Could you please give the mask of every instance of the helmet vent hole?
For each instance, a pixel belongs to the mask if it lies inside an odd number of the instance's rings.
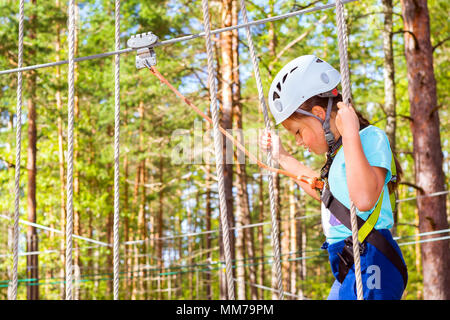
[[[276,86],[279,91],[281,91],[281,83],[279,82]]]
[[[274,92],[273,95],[273,101],[275,101],[275,100],[280,98],[280,97],[277,92]]]
[[[316,62],[317,63],[321,63],[324,62],[320,59],[317,59]]]
[[[296,68],[294,68],[289,72],[291,73],[299,67],[294,67]]]
[[[284,83],[288,75],[287,73],[286,76],[285,74],[282,80],[282,83]]]

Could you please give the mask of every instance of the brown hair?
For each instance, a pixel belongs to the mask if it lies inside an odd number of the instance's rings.
[[[299,108],[307,112],[311,112],[314,106],[319,106],[326,110],[328,103],[328,98],[326,97],[313,96],[303,103]],[[394,152],[394,159],[397,172],[397,177],[396,181],[389,181],[388,186],[389,193],[391,193],[397,189],[401,179],[403,172],[399,162]],[[360,112],[355,109],[355,111],[358,117],[359,121],[361,127],[370,125],[370,123]],[[332,113],[336,113],[338,110],[337,103],[343,100],[341,94],[339,94],[333,98]],[[307,115],[295,112],[287,119],[294,120],[299,120]]]

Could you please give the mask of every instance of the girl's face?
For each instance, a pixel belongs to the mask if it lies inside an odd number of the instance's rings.
[[[316,118],[312,117],[304,116],[299,119],[295,118],[289,118],[282,122],[282,124],[289,132],[295,136],[296,142],[298,146],[302,146],[309,151],[318,154],[325,154],[328,150],[328,146],[325,137],[324,131],[320,122]],[[325,117],[325,111],[320,107],[315,107],[310,111],[322,119],[326,118]]]

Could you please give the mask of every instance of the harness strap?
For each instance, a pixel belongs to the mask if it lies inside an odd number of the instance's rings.
[[[377,205],[373,211],[369,216],[365,222],[362,227],[359,228],[358,235],[358,239],[360,243],[363,243],[366,238],[371,231],[375,226],[378,220],[380,213],[383,200],[384,190],[383,190],[378,201]]]
[[[398,253],[389,242],[379,231],[372,227],[373,222],[371,221],[367,228],[372,228],[365,237],[365,240],[376,248],[391,261],[401,274],[404,282],[404,287],[406,287],[408,277],[407,276],[407,270],[406,266]],[[350,214],[350,210],[346,207],[334,197],[329,189],[325,188],[322,193],[322,201],[327,209],[346,227],[351,230]],[[357,222],[359,231],[366,223],[361,217],[357,216]],[[347,265],[351,266],[352,264],[353,254],[349,260],[348,257],[343,257]],[[349,250],[350,254],[353,250]],[[375,221],[375,218],[371,219]],[[363,231],[367,233],[367,230]]]
[[[391,181],[397,181],[398,177],[397,176],[397,170],[394,157],[394,153],[392,152],[391,151],[392,156],[391,161],[391,175],[392,173]],[[390,199],[391,207],[393,211],[396,206],[396,196],[395,192],[391,192],[393,193],[390,193]]]

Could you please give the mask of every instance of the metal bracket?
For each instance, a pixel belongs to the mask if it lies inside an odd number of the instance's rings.
[[[158,41],[158,37],[150,31],[146,33],[138,34],[130,38],[127,42],[128,47],[135,49],[137,49],[136,62],[136,68],[139,69],[144,68],[148,66],[153,66],[157,64],[156,58],[156,54],[152,46]]]

